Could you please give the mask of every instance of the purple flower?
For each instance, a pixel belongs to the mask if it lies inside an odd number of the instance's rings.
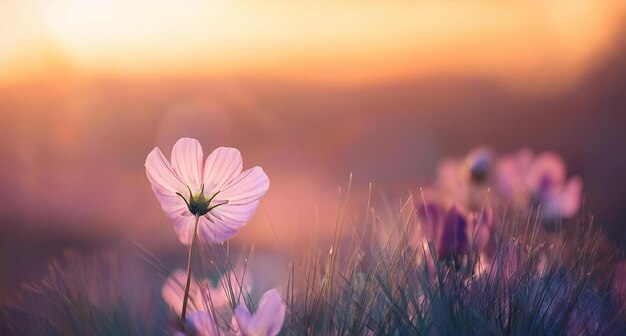
[[[274,336],[279,333],[283,325],[286,311],[286,306],[276,288],[266,292],[262,297],[255,313],[251,314],[245,305],[240,305],[235,309],[233,317],[233,329],[235,335],[250,336]]]
[[[253,216],[262,196],[266,193],[269,186],[269,179],[260,167],[255,167],[242,172],[242,160],[240,152],[233,148],[220,147],[214,150],[204,162],[201,146],[197,140],[183,137],[177,141],[172,150],[171,163],[165,158],[159,148],[155,148],[148,156],[145,163],[147,175],[153,190],[166,215],[175,221],[175,230],[181,242],[186,245],[191,245],[193,238],[195,216],[199,217],[200,236],[209,242],[221,242],[233,236]]]
[[[418,217],[422,225],[426,238],[434,243],[437,256],[440,260],[459,255],[468,255],[472,250],[477,251],[483,248],[486,244],[489,238],[491,225],[493,216],[490,208],[485,208],[486,211],[466,213],[454,204],[445,211],[439,204],[431,203],[427,203],[418,207]]]
[[[580,209],[582,183],[581,179],[575,176],[566,181],[566,168],[561,157],[554,153],[546,152],[535,157],[529,149],[524,149],[515,154],[502,157],[499,161],[497,167],[499,189],[502,194],[511,201],[522,206],[540,205],[544,218],[552,219],[561,217],[565,218],[572,217]]]

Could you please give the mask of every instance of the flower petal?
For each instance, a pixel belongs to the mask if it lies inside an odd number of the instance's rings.
[[[575,215],[579,210],[581,203],[582,180],[578,177],[572,177],[565,185],[558,189],[554,190],[551,194],[546,197],[544,209],[544,217],[553,219],[562,217],[563,218],[569,218]]]
[[[180,138],[175,144],[172,150],[171,161],[173,169],[177,174],[185,185],[191,188],[193,192],[199,192],[202,183],[203,163],[203,155],[202,148],[198,140],[189,138]]]
[[[177,269],[168,278],[162,289],[162,296],[167,305],[177,314],[181,314],[184,295],[184,289],[186,282],[186,272],[181,269]],[[197,310],[197,305],[199,305],[201,300],[198,284],[193,278],[190,285],[190,299],[188,302],[188,310],[193,311]]]
[[[181,270],[176,270],[166,281],[162,289],[162,296],[168,307],[170,307],[175,313],[180,313],[182,309],[183,298],[184,292],[185,278],[186,274]]]
[[[178,217],[182,215],[186,212],[188,212],[188,208],[185,202],[180,196],[176,195],[172,196],[172,194],[158,187],[153,185],[152,189],[160,204],[162,209],[167,217],[173,219]]]
[[[251,321],[252,317],[250,313],[245,304],[239,304],[235,309],[233,315],[232,322],[232,326],[234,335],[244,335],[248,334],[249,328]]]
[[[540,197],[549,193],[554,189],[564,184],[566,174],[565,165],[561,157],[555,153],[547,152],[538,156],[533,163],[529,172],[528,179],[530,190],[535,193]]]
[[[442,234],[437,248],[438,258],[443,259],[458,253],[462,254],[466,254],[468,251],[467,223],[465,218],[457,208],[456,206],[453,206],[448,212],[443,222]]]
[[[283,303],[280,295],[276,289],[271,289],[264,294],[261,299],[257,310],[252,319],[251,328],[252,330],[268,336],[274,336],[278,334],[282,328],[284,321],[286,309],[285,303]]]
[[[234,236],[237,232],[237,227],[233,226],[230,221],[226,221],[222,219],[218,218],[210,212],[207,215],[200,217],[199,228],[199,233],[202,238],[207,242],[212,243],[220,243]]]
[[[257,200],[248,204],[239,205],[233,204],[225,204],[213,210],[215,210],[211,215],[215,217],[215,222],[220,222],[224,225],[229,226],[235,228],[239,228],[247,223],[253,216],[260,201]]]
[[[151,183],[163,189],[174,193],[183,191],[186,189],[184,184],[170,164],[165,158],[159,148],[155,147],[147,156],[145,164],[147,176]]]
[[[177,174],[163,155],[159,148],[154,148],[147,157],[145,165],[147,176],[151,184],[152,189],[160,203],[162,208],[168,217],[172,217],[178,215],[182,210],[186,209],[186,205],[181,197],[176,194],[177,192],[182,193],[186,192],[186,188],[184,184],[180,179]]]
[[[261,198],[267,191],[269,187],[269,179],[261,167],[255,167],[245,171],[238,176],[223,187],[220,193],[216,197],[216,201],[228,201],[228,205],[244,205],[253,203]]]
[[[208,193],[212,193],[218,191],[223,185],[239,175],[241,173],[243,166],[242,158],[239,150],[233,148],[221,147],[214,150],[206,159],[203,170],[203,181],[205,184],[205,191]]]
[[[192,241],[195,222],[195,218],[192,214],[187,211],[186,213],[178,217],[174,218],[175,224],[175,231],[181,243],[185,245],[191,245]]]
[[[214,203],[218,204],[223,202],[226,203],[217,207],[204,216],[208,220],[203,220],[201,226],[204,238],[208,241],[219,242],[223,241],[233,236],[239,228],[246,224],[254,214],[260,202],[259,200],[265,193],[269,187],[269,180],[267,176],[260,167],[255,167],[242,173],[234,179],[233,178],[215,198]]]
[[[564,187],[562,191],[560,196],[559,203],[560,211],[563,217],[567,218],[571,217],[577,213],[580,207],[581,203],[582,181],[579,177],[575,176],[570,179]]]
[[[498,162],[496,168],[499,188],[505,197],[512,201],[516,201],[520,195],[525,195],[528,191],[527,183],[529,170],[533,162],[534,154],[530,149],[522,149],[515,154],[503,156]]]

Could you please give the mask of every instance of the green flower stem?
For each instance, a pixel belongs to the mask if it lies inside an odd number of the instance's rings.
[[[194,230],[193,234],[192,243],[189,251],[188,262],[187,277],[185,289],[183,302],[181,316],[182,321],[184,321],[186,316],[187,305],[189,297],[189,292],[191,280],[192,268],[192,259],[194,247],[196,239],[199,219],[199,215],[196,215],[195,218]]]

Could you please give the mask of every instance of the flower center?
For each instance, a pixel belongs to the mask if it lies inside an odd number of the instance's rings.
[[[468,166],[469,170],[469,173],[471,181],[477,184],[481,184],[486,181],[489,175],[490,168],[491,162],[485,159],[478,159],[473,162]]]
[[[204,193],[204,184],[202,184],[200,192],[194,195],[188,186],[189,194],[189,199],[187,199],[181,194],[177,192],[176,194],[182,198],[185,202],[190,212],[195,216],[201,216],[206,214],[213,209],[221,205],[227,204],[229,201],[224,201],[211,205],[211,203],[220,191],[214,192],[208,199]]]

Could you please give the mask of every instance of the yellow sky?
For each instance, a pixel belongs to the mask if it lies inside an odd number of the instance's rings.
[[[354,1],[295,3],[290,1],[258,2],[212,1],[86,1],[40,2],[0,1],[0,83],[4,83],[59,76],[118,76],[125,77],[265,75],[310,80],[337,82],[356,82],[422,75],[477,73],[509,81],[565,82],[575,79],[612,40],[618,23],[626,17],[624,1],[523,1],[512,4],[492,1],[475,2],[411,1],[395,2],[360,2]]]

